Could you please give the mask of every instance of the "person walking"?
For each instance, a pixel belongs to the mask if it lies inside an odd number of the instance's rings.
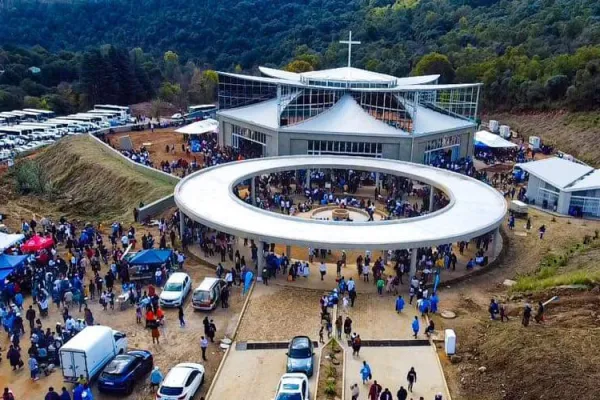
[[[184,327],[185,326],[184,313],[182,305],[181,304],[178,308],[178,316],[180,324],[180,327]]]
[[[49,389],[47,393],[44,398],[44,400],[60,400],[60,398],[59,394],[55,391],[53,387],[49,387]]]
[[[382,389],[381,385],[377,383],[377,379],[376,381],[375,379],[369,390],[368,396],[369,400],[379,400],[379,396],[382,390]]]
[[[160,385],[161,384],[163,379],[163,375],[160,370],[158,366],[155,366],[152,371],[150,377],[150,382],[151,388],[152,390],[156,390]]]
[[[320,275],[321,281],[323,281],[327,271],[327,268],[324,262],[321,262],[319,268]]]
[[[201,336],[200,347],[201,347],[202,355],[202,359],[205,361],[207,361],[206,355],[206,351],[208,347],[208,340],[203,336]]]
[[[408,387],[408,391],[413,392],[413,386],[417,381],[417,375],[415,370],[414,367],[411,367],[411,368],[407,375]]]
[[[381,394],[379,399],[382,400],[393,400],[393,398],[392,394],[388,388],[385,388],[385,389]]]
[[[61,390],[61,392],[59,400],[71,400],[71,397],[67,389],[63,386]]]
[[[531,317],[532,313],[532,309],[530,305],[528,304],[526,304],[524,310],[522,320],[522,324],[524,327],[528,327]]]
[[[348,315],[344,321],[344,333],[346,337],[346,339],[349,339],[352,331],[352,320]]]
[[[358,385],[357,383],[355,383],[350,386],[351,391],[351,400],[358,400],[359,394],[360,394],[360,390]]]
[[[32,305],[30,305],[26,313],[26,319],[28,320],[30,328],[30,331],[33,332],[34,326],[34,322],[36,318],[36,313]]]
[[[353,307],[356,299],[357,294],[355,289],[349,291],[350,302],[350,306]]]
[[[382,296],[384,287],[385,287],[385,281],[383,277],[384,276],[379,276],[376,282],[377,292],[380,296]]]
[[[151,329],[152,342],[158,344],[159,344],[160,333],[159,330],[159,322],[158,320],[154,320],[152,324]]]
[[[39,380],[39,375],[38,377],[39,371],[39,365],[37,360],[32,356],[29,359],[28,364],[30,371],[31,378],[34,382],[35,381]]]
[[[413,321],[412,324],[412,328],[415,340],[417,337],[417,335],[420,327],[419,325],[419,321],[417,316],[415,316]]]
[[[395,309],[398,314],[401,313],[405,305],[405,302],[401,295],[396,299],[395,308]]]
[[[210,341],[214,343],[214,339],[217,329],[213,319],[211,319],[209,325],[208,329],[208,333],[207,335],[210,340]]]
[[[397,399],[400,400],[407,400],[408,394],[407,390],[402,386],[401,385],[397,393]]]
[[[338,315],[338,316],[335,323],[336,331],[336,335],[339,340],[341,340],[343,324],[343,320],[341,315]]]
[[[369,365],[366,361],[363,361],[363,365],[360,371],[361,376],[363,384],[367,384],[367,383],[371,378],[372,380],[372,373],[371,369]]]
[[[356,355],[358,358],[360,350],[361,346],[361,340],[360,335],[356,335],[356,337],[352,340],[353,356]]]

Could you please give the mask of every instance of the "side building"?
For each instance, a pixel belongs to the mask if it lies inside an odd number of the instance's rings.
[[[218,113],[220,144],[240,149],[259,157],[294,155],[352,155],[394,159],[429,164],[441,157],[454,161],[472,155],[481,83],[437,85],[438,75],[400,78],[350,67],[299,73],[260,67],[261,77],[219,72]]]

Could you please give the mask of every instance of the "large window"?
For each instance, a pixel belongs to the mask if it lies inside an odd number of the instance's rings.
[[[315,116],[332,107],[340,98],[344,93],[338,90],[322,89],[305,89],[299,90],[297,88],[282,86],[281,91],[280,109],[281,107],[280,124],[282,126],[292,125],[301,122],[306,119]]]
[[[461,139],[460,135],[453,135],[451,136],[446,136],[426,142],[425,145],[424,158],[423,162],[427,165],[435,165],[440,163],[443,161],[457,161],[460,157],[460,149]]]
[[[308,142],[308,155],[353,155],[370,157],[381,158],[382,156],[382,143],[360,142],[336,141],[310,140]]]
[[[219,90],[218,94],[219,106],[221,110],[249,105],[277,97],[277,87],[275,84],[249,79],[243,79],[221,74],[219,77]]]
[[[361,107],[373,117],[395,128],[403,130],[406,132],[411,132],[413,127],[412,119],[410,114],[405,107],[403,102],[412,100],[415,94],[410,92],[404,93],[402,97],[394,93],[382,92],[353,92],[353,97],[361,106]]]

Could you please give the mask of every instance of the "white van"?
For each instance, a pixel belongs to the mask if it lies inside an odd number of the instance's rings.
[[[118,354],[123,354],[127,349],[128,340],[125,334],[114,330],[110,327],[97,325],[87,327],[77,334],[60,348],[59,353],[61,368],[65,382],[75,382],[81,374],[89,381],[97,377],[104,367],[109,362]]]

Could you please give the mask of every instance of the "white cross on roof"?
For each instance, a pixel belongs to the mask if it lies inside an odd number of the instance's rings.
[[[343,44],[348,44],[348,67],[351,67],[351,53],[352,45],[355,44],[361,44],[361,42],[359,41],[352,41],[352,31],[349,31],[349,36],[348,40],[344,40],[338,42],[340,43]]]

